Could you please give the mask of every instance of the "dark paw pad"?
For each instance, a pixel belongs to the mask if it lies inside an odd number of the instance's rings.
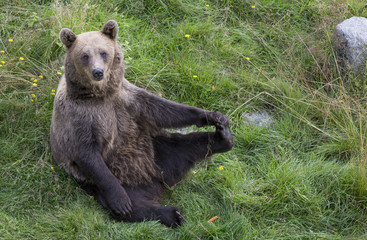
[[[221,129],[219,128],[217,128],[216,134],[219,135],[220,140],[222,148],[224,149],[220,150],[223,152],[228,151],[232,149],[234,144],[233,137],[228,127],[225,127]]]

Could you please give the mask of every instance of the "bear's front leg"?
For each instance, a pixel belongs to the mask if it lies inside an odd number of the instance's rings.
[[[116,215],[125,215],[131,212],[132,207],[131,201],[128,195],[125,190],[120,184],[116,177],[111,173],[100,154],[92,151],[90,151],[86,154],[81,154],[81,156],[76,163],[84,175],[86,175],[90,182],[94,182],[95,188],[96,200],[100,202],[100,204],[112,213]]]
[[[200,127],[210,125],[214,125],[221,128],[227,127],[229,124],[229,118],[219,112],[213,112],[195,107],[173,102],[150,93],[140,88],[130,85],[132,98],[130,101],[134,103],[131,107],[131,112],[134,112],[138,117],[138,118],[162,128],[178,128],[193,125]]]
[[[111,213],[119,215],[125,215],[131,212],[132,209],[131,204],[132,206],[131,201],[124,188],[119,185],[115,186],[108,186],[108,190],[102,191],[102,199],[104,199],[108,209]]]

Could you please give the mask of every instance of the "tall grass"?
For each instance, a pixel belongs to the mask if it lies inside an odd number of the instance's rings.
[[[0,68],[0,239],[362,239],[367,237],[367,190],[366,167],[367,156],[365,90],[365,81],[341,74],[332,46],[332,36],[335,25],[351,15],[367,16],[362,0],[338,1],[300,0],[290,1],[250,0],[202,1],[187,0],[179,1],[116,0],[108,1],[93,0],[83,1],[51,0],[47,1],[7,0],[0,4],[0,60],[4,62]],[[163,204],[179,206],[186,219],[185,224],[179,229],[171,230],[155,222],[123,223],[113,221],[98,204],[81,190],[71,177],[55,164],[52,158],[48,140],[54,93],[63,70],[64,49],[58,38],[59,29],[66,27],[78,33],[100,29],[108,19],[115,19],[120,27],[118,40],[124,51],[126,64],[126,78],[133,83],[168,99],[208,109],[221,111],[231,117],[231,129],[235,138],[235,148],[229,153],[214,156],[211,160],[197,166],[191,174],[173,190],[168,190]],[[243,120],[243,112],[266,111],[275,119],[271,126],[263,128],[246,124]],[[219,219],[211,224],[206,221],[215,215]]]

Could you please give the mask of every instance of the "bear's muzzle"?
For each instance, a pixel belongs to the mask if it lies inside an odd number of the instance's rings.
[[[92,73],[95,80],[99,81],[103,79],[104,73],[103,69],[97,69],[99,68],[95,69],[94,69]]]

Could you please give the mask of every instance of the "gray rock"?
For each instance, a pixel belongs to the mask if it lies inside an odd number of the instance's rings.
[[[367,48],[367,18],[361,17],[353,17],[348,19],[337,25],[335,30],[334,37],[334,49],[336,50],[339,64],[342,68],[342,72],[345,73],[352,71],[354,74],[359,75],[364,74],[366,66]]]
[[[245,123],[255,125],[261,128],[264,127],[269,127],[274,121],[272,117],[266,112],[255,112],[253,113],[245,113],[242,115]]]

